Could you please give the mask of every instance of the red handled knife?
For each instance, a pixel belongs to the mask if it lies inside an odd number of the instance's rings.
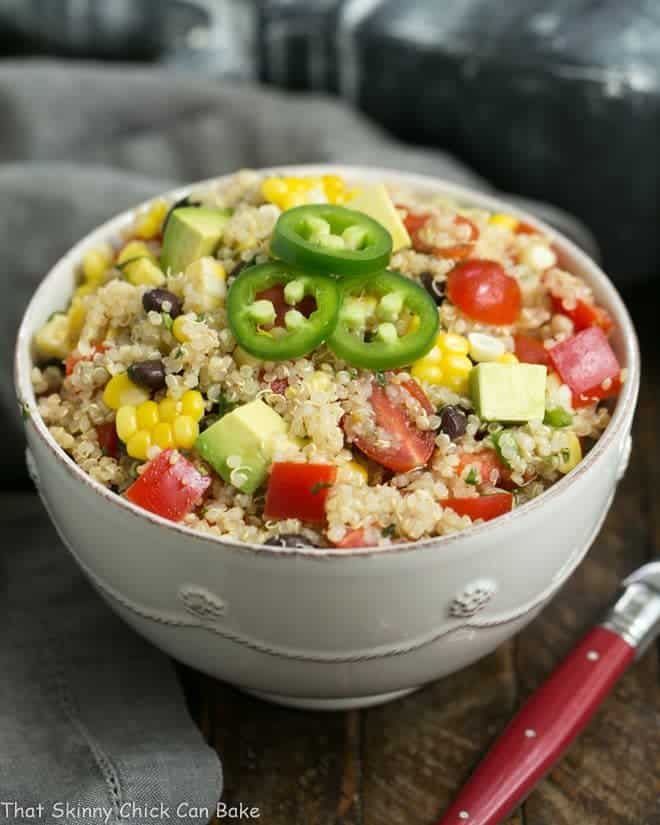
[[[476,769],[438,825],[497,825],[525,798],[583,730],[614,685],[632,662],[639,658],[660,631],[660,562],[653,562],[640,568],[624,581],[624,591],[601,623],[590,631],[554,671],[544,684],[535,691],[512,720]]]

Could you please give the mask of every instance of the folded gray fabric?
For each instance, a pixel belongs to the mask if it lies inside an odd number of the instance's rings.
[[[77,823],[81,825],[115,825],[120,822],[146,825],[155,821],[206,823],[209,818],[189,815],[193,805],[214,811],[221,792],[221,773],[215,754],[206,746],[190,718],[168,660],[119,621],[93,591],[58,540],[39,501],[30,493],[13,493],[0,497],[3,553],[0,557],[0,596],[3,606],[3,628],[0,660],[0,822]],[[148,807],[164,803],[172,816],[159,818],[149,815]]]
[[[0,345],[5,356],[0,367],[0,412],[5,434],[0,484],[13,491],[24,477],[22,427],[13,393],[10,359],[17,326],[30,294],[54,261],[87,231],[122,209],[169,187],[241,168],[320,161],[370,164],[423,172],[483,189],[486,182],[442,153],[412,149],[396,143],[345,107],[325,99],[294,96],[149,69],[0,61],[0,182],[2,267],[0,271]],[[63,549],[34,495],[8,492],[0,497],[1,539],[0,597],[8,608],[0,656],[0,821],[99,823],[98,811],[110,810],[107,822],[153,823],[155,817],[140,813],[144,805],[164,805],[171,814],[167,821],[191,823],[198,820],[175,813],[178,804],[213,807],[220,793],[221,775],[216,755],[206,747],[186,712],[181,692],[169,662],[125,627],[94,594]],[[97,811],[90,816],[59,816],[54,804],[70,802]],[[43,806],[37,819],[24,816],[10,804]]]

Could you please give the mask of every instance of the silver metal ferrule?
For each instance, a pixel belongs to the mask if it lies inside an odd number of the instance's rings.
[[[629,585],[611,609],[602,623],[602,626],[620,635],[627,643],[636,648],[636,659],[641,656],[660,631],[660,593],[642,582],[634,582]]]

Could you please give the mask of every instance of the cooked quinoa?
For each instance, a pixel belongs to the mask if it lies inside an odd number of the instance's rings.
[[[407,364],[375,369],[339,357],[330,334],[302,356],[275,360],[260,358],[238,343],[227,307],[232,286],[275,257],[270,245],[280,217],[303,205],[326,204],[368,211],[373,184],[330,176],[312,179],[270,178],[244,171],[195,192],[178,209],[215,211],[225,216],[220,238],[210,252],[180,268],[165,265],[164,246],[176,208],[160,199],[137,213],[131,226],[111,243],[88,251],[80,262],[79,285],[67,310],[52,317],[36,337],[32,377],[40,414],[54,439],[90,477],[118,494],[206,534],[243,542],[337,547],[381,545],[445,535],[466,528],[481,517],[489,519],[541,494],[577,464],[609,423],[611,403],[626,370],[611,371],[593,388],[569,386],[560,353],[587,330],[598,330],[597,345],[604,347],[612,323],[584,281],[564,269],[550,239],[509,214],[494,214],[426,194],[388,185],[377,197],[390,199],[394,224],[383,227],[395,241],[388,268],[422,287],[440,323],[429,344]],[[262,481],[251,491],[243,454],[227,454],[220,473],[197,437],[256,400],[267,406],[274,428],[260,448],[268,460]],[[415,312],[370,295],[368,283],[358,298],[358,345],[378,339],[398,347],[415,328]],[[488,392],[497,406],[502,400],[490,377],[531,364],[542,389],[541,412],[501,421],[484,412]],[[172,515],[130,493],[164,452],[163,473],[183,461],[199,487]],[[496,267],[517,302],[514,318],[503,324],[485,320],[488,311],[470,309],[459,277],[483,277],[484,263]],[[277,302],[270,291],[254,303],[252,319],[260,336],[277,341],[313,320],[298,302],[285,303],[286,322],[273,320]],[[282,512],[274,486],[291,465],[307,465],[315,499],[308,509],[296,490]],[[319,248],[330,249],[327,230],[320,223]],[[357,250],[367,244],[357,232]],[[352,299],[344,296],[340,316]]]

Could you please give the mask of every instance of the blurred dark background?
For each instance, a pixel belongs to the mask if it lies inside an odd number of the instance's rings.
[[[644,280],[654,274],[660,240],[656,231],[659,207],[657,150],[660,52],[660,2],[653,0],[549,0],[367,0],[0,0],[0,53],[1,57],[47,55],[78,59],[154,63],[207,76],[260,82],[283,88],[340,95],[398,137],[413,144],[449,150],[500,189],[548,201],[580,217],[597,237],[607,269],[621,283]]]

